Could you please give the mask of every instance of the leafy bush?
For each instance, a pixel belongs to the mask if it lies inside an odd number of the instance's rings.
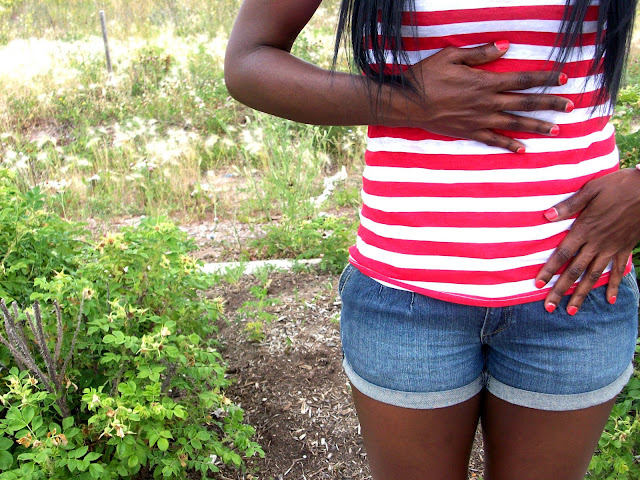
[[[44,210],[45,198],[38,187],[23,194],[16,185],[16,174],[0,168],[0,298],[4,298],[8,304],[16,300],[21,304],[26,303],[34,288],[34,281],[37,277],[50,278],[58,272],[69,271],[75,268],[74,262],[83,245],[79,237],[83,230],[57,216],[48,214]]]
[[[252,247],[257,249],[264,258],[286,258],[292,256],[299,260],[306,259],[321,258],[320,268],[336,273],[343,269],[348,260],[348,248],[352,245],[357,225],[354,221],[347,218],[324,215],[315,218],[294,223],[285,220],[279,225],[274,225],[267,227],[267,234],[252,241]]]
[[[638,461],[640,453],[640,375],[637,371],[619,397],[614,407],[598,444],[598,452],[591,462],[589,472],[592,477],[602,480],[626,480],[632,478],[640,478],[640,462]],[[635,352],[640,355],[640,342]]]
[[[214,320],[222,313],[222,301],[203,298],[202,291],[212,283],[187,252],[195,247],[186,234],[165,219],[145,219],[139,227],[123,229],[119,234],[107,234],[96,244],[77,240],[78,227],[57,220],[43,209],[36,190],[8,205],[15,211],[25,211],[14,223],[15,232],[31,231],[37,218],[45,231],[46,243],[37,234],[21,236],[20,251],[6,256],[17,263],[23,254],[31,262],[19,269],[6,268],[2,275],[3,296],[22,302],[36,302],[32,310],[4,312],[5,329],[0,329],[5,343],[22,345],[17,359],[6,346],[0,346],[0,363],[8,367],[0,371],[0,480],[68,479],[74,476],[81,480],[143,477],[186,478],[188,471],[200,471],[205,479],[224,464],[240,467],[243,456],[264,455],[252,438],[253,428],[243,423],[243,411],[224,396],[223,390],[228,384],[221,356],[216,349]],[[5,199],[12,188],[7,181],[0,185],[0,198]],[[72,249],[61,249],[61,244],[71,240]],[[28,299],[19,293],[27,285]],[[74,335],[79,324],[81,335]],[[55,302],[56,312],[49,311]]]

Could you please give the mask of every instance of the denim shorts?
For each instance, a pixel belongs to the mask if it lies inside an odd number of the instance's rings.
[[[365,395],[381,402],[405,408],[426,409],[447,407],[466,401],[484,389],[510,403],[541,410],[561,411],[582,409],[606,402],[616,396],[627,383],[633,371],[632,363],[638,331],[638,302],[640,297],[634,271],[625,276],[621,282],[616,304],[610,306],[605,297],[606,286],[591,290],[576,316],[568,316],[566,309],[570,296],[565,296],[554,313],[546,313],[543,301],[504,307],[487,308],[450,303],[408,291],[388,287],[363,274],[355,266],[347,265],[339,280],[339,292],[342,298],[341,333],[345,371],[353,386]]]

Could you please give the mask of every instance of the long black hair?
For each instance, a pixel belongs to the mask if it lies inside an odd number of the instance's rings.
[[[415,0],[342,0],[339,16],[334,57],[334,65],[342,41],[349,45],[355,65],[366,75],[381,84],[390,83],[411,87],[411,81],[396,66],[408,63],[408,54],[403,50],[402,29],[404,11],[410,12],[415,11]],[[615,102],[619,89],[623,70],[627,57],[633,29],[637,0],[600,0],[597,24],[595,57],[590,74],[598,73],[601,64],[604,71],[601,80],[600,101],[608,97]],[[570,47],[581,44],[584,22],[593,0],[567,0],[561,28],[556,43],[556,68],[560,70],[571,54]]]

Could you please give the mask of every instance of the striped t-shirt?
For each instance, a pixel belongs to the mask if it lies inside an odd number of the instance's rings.
[[[581,45],[571,49],[568,63],[562,70],[570,78],[566,85],[546,88],[545,92],[572,100],[576,108],[570,113],[546,111],[532,113],[514,112],[558,124],[561,132],[555,137],[517,132],[501,132],[523,141],[526,147],[526,154],[517,154],[469,140],[454,139],[413,128],[369,127],[363,179],[361,220],[356,243],[350,250],[350,262],[365,274],[385,284],[457,303],[482,306],[504,306],[544,299],[558,275],[542,291],[535,287],[534,278],[571,227],[573,219],[549,223],[542,213],[576,192],[589,180],[616,171],[620,165],[608,108],[593,109],[598,88],[598,75],[589,76],[595,49],[594,45],[599,3],[594,0],[586,18]],[[549,61],[563,17],[566,0],[415,0],[415,13],[407,18],[407,26],[403,28],[404,46],[411,63],[416,63],[447,46],[471,47],[503,40],[510,41],[510,48],[502,58],[479,68],[500,72],[515,71],[552,70],[555,63]],[[607,283],[609,266],[596,285]],[[532,89],[523,92],[538,92],[543,89]]]

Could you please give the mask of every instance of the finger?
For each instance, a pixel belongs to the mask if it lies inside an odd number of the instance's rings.
[[[452,57],[452,62],[469,66],[477,66],[494,61],[504,55],[509,48],[510,44],[508,41],[504,40],[472,48],[453,48],[447,51]]]
[[[565,294],[589,267],[593,260],[595,255],[591,255],[587,253],[582,252],[574,257],[570,263],[560,276],[548,294],[545,300],[545,309],[550,313],[555,310]],[[573,314],[578,311],[576,309]],[[571,314],[572,312],[567,312]]]
[[[472,135],[471,139],[485,144],[491,146],[502,148],[519,154],[525,153],[526,149],[525,145],[516,140],[497,133],[490,130],[479,130]]]
[[[587,205],[587,204],[597,196],[598,191],[593,182],[589,182],[580,190],[565,200],[557,204],[553,207],[544,212],[544,216],[550,221],[556,222],[562,220],[568,219],[582,211]]]
[[[612,268],[609,274],[609,279],[606,292],[607,301],[611,304],[615,304],[616,302],[620,283],[624,275],[629,257],[629,252],[616,255],[613,259]]]
[[[521,72],[498,73],[492,73],[497,91],[501,91],[524,90],[536,87],[547,86],[558,86],[565,85],[568,81],[568,76],[562,72],[536,71],[519,71]]]
[[[516,93],[500,94],[499,101],[499,111],[524,111],[529,112],[546,110],[570,113],[575,107],[573,102],[565,98],[551,95],[518,94]]]
[[[544,288],[551,280],[556,273],[563,267],[573,260],[575,255],[578,253],[585,242],[585,237],[579,234],[575,230],[570,230],[566,237],[562,241],[554,251],[536,277],[535,282],[537,288]],[[577,279],[589,263],[588,261],[582,271],[576,272],[575,278]],[[562,294],[567,290],[565,289]]]
[[[601,277],[604,270],[610,262],[610,257],[601,256],[595,258],[591,263],[580,280],[567,305],[567,313],[573,316],[578,312],[584,300],[593,288],[596,283]]]
[[[527,117],[512,114],[500,113],[502,114],[497,114],[487,119],[490,123],[490,127],[493,129],[512,131],[538,133],[536,134],[555,136],[560,133],[560,128],[555,124]]]

